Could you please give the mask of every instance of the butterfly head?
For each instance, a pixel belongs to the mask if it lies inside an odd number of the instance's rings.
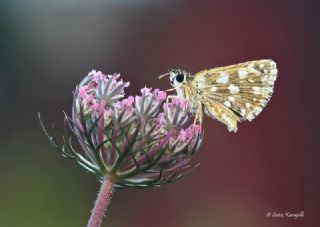
[[[175,88],[179,86],[180,86],[186,82],[190,74],[182,70],[178,69],[170,69],[169,72],[170,78],[170,82],[171,86]]]

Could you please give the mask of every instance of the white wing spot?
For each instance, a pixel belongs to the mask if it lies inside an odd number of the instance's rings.
[[[198,81],[198,88],[200,89],[204,89],[206,86],[206,80],[203,76],[203,78],[200,78]]]
[[[229,79],[229,75],[228,74],[224,72],[220,72],[219,78],[215,81],[218,83],[224,84],[228,83]]]
[[[246,112],[246,110],[245,109],[241,109],[241,113],[244,115]]]
[[[254,67],[254,63],[250,63],[248,66],[248,68],[253,68]]]
[[[231,94],[235,94],[239,93],[240,90],[239,87],[232,84],[230,85],[229,85],[228,89],[229,89]]]
[[[263,90],[259,87],[256,86],[252,87],[253,91],[257,93],[263,92],[261,91]]]
[[[211,93],[212,92],[216,92],[217,91],[217,87],[213,86],[210,88]]]
[[[246,118],[250,121],[252,121],[254,118],[254,116],[252,112],[248,114]]]
[[[262,108],[261,107],[257,107],[256,110],[255,115],[258,115],[262,110]]]
[[[244,70],[239,70],[238,73],[239,78],[242,79],[246,78],[248,74],[248,72]]]
[[[236,101],[235,100],[235,98],[231,96],[229,96],[228,99],[232,102]]]
[[[275,62],[271,60],[270,63],[271,68],[276,68],[276,63]]]
[[[247,108],[250,108],[251,104],[247,102],[245,105]]]
[[[275,69],[271,69],[270,72],[272,75],[277,75],[278,71],[276,68]]]
[[[230,108],[231,106],[231,102],[230,101],[226,101],[225,100],[224,105]]]

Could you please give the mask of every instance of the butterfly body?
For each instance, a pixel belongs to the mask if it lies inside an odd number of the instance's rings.
[[[273,92],[274,83],[277,77],[277,70],[275,61],[268,60],[263,60],[251,61],[234,65],[204,70],[193,75],[183,70],[175,69],[169,71],[171,85],[175,88],[178,97],[188,100],[191,106],[191,112],[195,112],[195,121],[203,122],[203,112],[210,117],[219,121],[226,125],[229,131],[237,131],[237,123],[245,120],[252,121],[262,110],[270,99]]]

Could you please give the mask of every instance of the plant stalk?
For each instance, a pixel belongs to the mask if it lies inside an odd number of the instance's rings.
[[[95,203],[93,210],[92,210],[90,218],[88,222],[87,227],[99,227],[106,211],[106,209],[110,202],[113,191],[114,182],[113,181],[110,177],[106,176],[102,184],[96,200]]]

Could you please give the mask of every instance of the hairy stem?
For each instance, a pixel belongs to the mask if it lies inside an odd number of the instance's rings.
[[[96,200],[95,203],[93,210],[92,210],[90,218],[88,222],[87,227],[99,227],[101,223],[107,207],[110,202],[113,191],[114,182],[113,181],[110,177],[106,176],[103,183],[102,184]]]

